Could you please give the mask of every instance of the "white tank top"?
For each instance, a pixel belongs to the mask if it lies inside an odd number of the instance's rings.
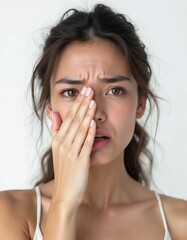
[[[42,207],[41,200],[41,195],[40,191],[39,186],[36,186],[35,188],[37,199],[37,219],[36,228],[33,240],[42,240],[43,238],[40,228],[40,224],[41,212],[41,205]]]
[[[40,228],[41,209],[41,195],[40,190],[38,185],[37,187],[35,187],[36,194],[37,198],[37,219],[36,228],[33,240],[42,240],[43,238]],[[165,231],[165,233],[164,240],[172,240],[172,239],[169,232],[168,228],[165,214],[162,202],[160,196],[157,192],[155,192],[156,198],[157,198],[160,211],[164,227]]]

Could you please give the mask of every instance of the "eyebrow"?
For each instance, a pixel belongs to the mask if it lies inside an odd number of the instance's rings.
[[[107,77],[101,78],[101,81],[104,83],[114,83],[124,81],[130,81],[131,83],[131,79],[125,76],[121,75],[117,76],[111,77]],[[63,78],[59,80],[54,83],[55,85],[60,84],[73,84],[71,85],[79,84],[77,85],[81,84],[85,84],[87,82],[84,80],[78,80],[66,78]]]
[[[130,81],[131,83],[131,79],[125,76],[119,75],[120,76],[108,77],[109,78],[105,77],[107,78],[102,78],[101,81],[105,83],[113,83],[123,81]]]

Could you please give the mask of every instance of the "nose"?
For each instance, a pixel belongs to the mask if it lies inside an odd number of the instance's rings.
[[[99,122],[105,122],[106,120],[106,114],[102,111],[96,109],[96,111],[94,119],[96,123]]]
[[[106,121],[107,120],[106,109],[104,106],[104,104],[102,100],[103,99],[99,99],[95,97],[97,96],[94,96],[94,99],[96,103],[96,110],[95,114],[94,119],[96,122],[97,123],[101,122],[102,123]]]

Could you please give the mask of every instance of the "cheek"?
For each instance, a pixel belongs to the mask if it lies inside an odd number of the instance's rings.
[[[117,126],[117,129],[116,129],[118,133],[117,133],[120,139],[122,145],[128,145],[134,133],[134,131],[136,120],[136,108],[135,104],[131,105],[130,107],[130,105],[119,108],[115,108],[113,115],[115,118],[113,117],[113,123],[115,120],[115,126]]]
[[[118,120],[124,123],[125,122],[134,122],[134,121],[136,118],[136,105],[134,104],[130,105],[125,105],[118,108],[117,107],[113,108],[114,110],[112,111],[114,111],[112,115],[115,116],[116,120]]]
[[[52,107],[53,111],[58,112],[60,116],[62,121],[64,120],[67,113],[70,109],[73,103],[74,102],[69,102],[61,100],[63,99],[58,99],[56,102],[54,98],[52,102]]]
[[[123,151],[129,144],[132,138],[134,133],[136,120],[136,116],[135,111],[132,111],[132,109],[127,109],[127,108],[123,110],[115,111],[115,127],[117,139],[117,146]],[[116,127],[117,125],[117,129]]]
[[[64,108],[56,111],[59,113],[59,114],[62,120],[62,122],[63,122],[68,111],[68,109]]]

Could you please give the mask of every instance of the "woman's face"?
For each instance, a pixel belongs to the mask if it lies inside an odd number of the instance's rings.
[[[103,131],[110,137],[110,141],[106,145],[93,148],[91,155],[91,163],[92,165],[108,163],[119,157],[123,157],[124,150],[129,143],[133,135],[136,119],[141,117],[143,114],[145,106],[145,101],[140,103],[138,101],[137,84],[130,71],[125,57],[115,44],[108,40],[98,39],[93,41],[81,43],[73,43],[65,48],[60,55],[55,67],[51,81],[51,102],[46,107],[48,116],[51,116],[50,112],[53,111],[58,112],[61,117],[62,122],[75,99],[77,95],[84,86],[91,87],[94,92],[94,99],[97,105],[95,116],[96,125],[99,131]]]

